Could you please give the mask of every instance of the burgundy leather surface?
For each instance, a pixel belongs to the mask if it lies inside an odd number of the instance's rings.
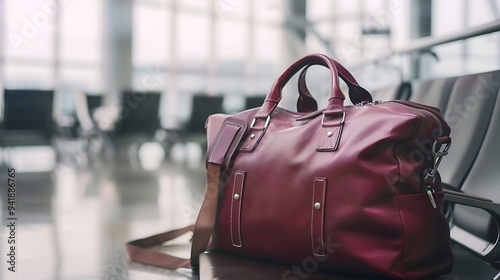
[[[295,265],[282,265],[259,261],[247,258],[236,257],[232,255],[214,252],[206,252],[200,255],[200,265],[199,274],[200,280],[224,279],[251,280],[273,280],[277,279],[290,280],[298,280],[302,279],[315,280],[387,280],[387,278],[371,276],[370,277],[362,276],[358,277],[351,275],[343,275],[314,269],[313,263],[305,262],[307,270],[302,269],[301,264]],[[492,279],[495,275],[494,270],[480,263],[479,266],[485,268],[484,273],[470,275],[466,273],[453,274],[427,279],[430,280],[463,280],[486,279]],[[477,259],[475,263],[469,254],[459,259],[462,261],[462,267],[467,267],[471,261],[477,266]]]
[[[224,276],[224,271],[234,271],[232,264],[220,268],[221,262],[202,254],[207,248],[213,251],[286,265],[292,269],[281,273],[281,279],[305,279],[318,270],[326,270],[351,277],[411,279],[430,278],[448,273],[453,265],[448,224],[442,213],[443,195],[439,173],[434,182],[423,178],[433,163],[431,148],[434,141],[449,140],[450,129],[437,109],[408,101],[389,102],[373,105],[343,107],[344,96],[339,89],[335,62],[323,55],[310,55],[294,63],[275,83],[262,107],[229,116],[218,114],[210,116],[206,126],[208,145],[207,168],[207,191],[194,228],[190,265],[198,267],[200,260],[207,265],[201,267],[201,278],[232,279]],[[327,65],[332,73],[332,89],[329,106],[324,112],[302,113],[292,112],[276,107],[280,100],[282,87],[295,72],[310,64]],[[132,260],[170,268],[189,267],[189,261],[159,254],[145,248],[193,228],[182,229],[130,242],[126,246]],[[427,196],[425,182],[431,184],[435,192]],[[247,279],[268,279],[258,273]],[[318,149],[318,142],[327,143],[328,149]],[[245,279],[252,274],[240,274],[237,279]],[[335,141],[324,141],[324,137],[334,137]],[[430,196],[437,206],[434,210]]]
[[[274,84],[263,107],[230,116],[249,124],[257,117],[255,129],[248,129],[243,137],[243,147],[253,140],[252,149],[236,150],[221,181],[223,191],[212,238],[212,250],[235,255],[290,265],[300,264],[306,260],[316,263],[318,268],[342,273],[409,279],[426,278],[444,274],[451,270],[453,262],[450,244],[448,224],[441,212],[441,182],[436,180],[434,198],[439,208],[434,210],[424,190],[424,173],[432,164],[430,146],[440,137],[448,137],[450,130],[438,110],[412,102],[392,102],[361,106],[343,106],[343,94],[339,91],[336,66],[323,56],[311,55],[293,64]],[[314,63],[328,66],[332,72],[331,98],[327,115],[333,115],[331,120],[324,120],[324,113],[301,119],[305,114],[275,108],[281,97],[281,89],[291,76],[303,67]],[[318,142],[328,134],[324,121],[341,122],[337,112],[345,112],[345,120],[336,150],[317,151]],[[242,184],[238,203],[238,233],[242,243],[234,243],[235,220],[233,187]],[[214,120],[219,124],[223,114],[209,118],[208,135],[216,135],[222,126],[209,125]],[[270,117],[269,127],[263,129],[267,113]],[[209,136],[208,147],[214,144],[215,138]],[[322,204],[318,211],[315,207],[316,201]],[[259,131],[259,137],[249,137]],[[317,192],[324,192],[324,196],[319,196]],[[321,250],[312,247],[320,245]]]

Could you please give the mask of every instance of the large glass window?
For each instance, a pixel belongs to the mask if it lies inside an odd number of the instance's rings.
[[[226,98],[224,102],[225,109],[232,111],[241,109],[242,99],[245,94],[266,93],[276,76],[276,66],[280,58],[281,25],[283,20],[283,1],[271,0],[248,1],[232,0],[200,1],[158,0],[135,0],[134,5],[133,39],[134,45],[133,58],[134,68],[134,87],[138,87],[141,81],[147,78],[153,67],[161,72],[162,82],[157,85],[165,94],[162,100],[162,115],[186,119],[189,115],[192,94],[224,94]]]
[[[500,68],[500,34],[494,33],[462,41],[456,42],[432,48],[438,59],[429,55],[420,56],[420,70],[419,77],[424,78],[456,76],[468,74],[495,70]],[[464,0],[460,1],[446,0],[434,0],[432,3],[432,36],[439,36],[459,32],[467,28],[487,23],[500,19],[500,0],[482,0],[476,1]]]
[[[102,0],[72,0],[61,6],[60,14],[59,35],[59,48],[60,72],[57,78],[60,82],[59,93],[61,97],[60,108],[56,109],[61,111],[65,114],[73,114],[76,100],[75,97],[78,92],[82,92],[102,93],[101,67],[102,59],[101,49],[102,25],[102,18],[98,15],[102,14]]]
[[[152,66],[158,64],[165,64],[170,50],[169,33],[168,26],[170,18],[170,15],[166,9],[159,9],[154,6],[135,4],[133,12],[133,62],[136,67]]]
[[[102,0],[74,0],[70,1],[4,0],[3,38],[4,62],[3,84],[5,88],[51,89],[56,91],[56,102],[55,115],[61,112],[70,114],[74,109],[74,94],[79,91],[101,91],[101,60]]]
[[[196,63],[205,62],[209,59],[210,46],[209,45],[210,41],[209,34],[210,20],[207,14],[198,14],[180,13],[177,17],[176,27],[178,27],[176,44],[178,55],[182,63],[180,64],[188,64],[192,62]]]
[[[20,88],[24,87],[41,88],[52,88],[54,84],[53,79],[54,39],[55,19],[57,11],[52,7],[42,5],[40,1],[34,0],[19,1],[13,0],[6,0],[4,3],[4,46],[4,57],[5,61],[4,70],[4,86],[7,88]]]

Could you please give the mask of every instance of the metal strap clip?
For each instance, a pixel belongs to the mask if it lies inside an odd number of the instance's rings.
[[[434,190],[432,186],[435,180],[436,173],[439,166],[443,157],[446,156],[451,145],[451,142],[447,142],[444,146],[443,150],[441,151],[438,149],[439,141],[435,140],[433,144],[432,153],[433,160],[433,164],[431,168],[424,178],[425,184],[426,184],[425,189],[429,199],[433,208],[436,209],[437,207],[436,203],[432,194]]]

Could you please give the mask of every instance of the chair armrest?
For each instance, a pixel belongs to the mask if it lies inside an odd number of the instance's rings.
[[[453,240],[459,243],[480,256],[496,268],[500,268],[500,235],[494,243],[489,242],[480,238],[457,226],[453,225],[451,221],[450,234]],[[489,213],[496,222],[497,225],[500,225],[500,204],[496,203],[491,200],[485,198],[469,195],[462,193],[448,190],[444,190],[444,200],[448,202],[472,207],[481,209]]]
[[[444,190],[444,199],[445,201],[459,204],[473,207],[482,209],[490,214],[500,223],[500,204],[492,202],[492,200],[476,196],[466,194],[449,190]]]

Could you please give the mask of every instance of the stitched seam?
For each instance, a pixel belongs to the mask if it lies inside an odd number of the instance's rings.
[[[323,128],[323,134],[321,135],[319,143],[318,148],[333,148],[335,147],[335,143],[333,141],[333,135],[330,137],[326,136],[327,129]],[[335,129],[331,131],[334,133],[334,136],[337,132],[337,137],[335,138],[338,138],[338,128]],[[330,143],[326,143],[330,141]]]
[[[251,141],[250,138],[247,138],[243,144],[241,149],[243,150],[247,150],[250,148],[248,147]]]
[[[318,147],[321,148],[325,147],[325,143],[328,141],[328,137],[325,136],[326,131],[325,131],[324,127],[321,135]]]
[[[255,138],[253,139],[252,139],[249,137],[246,139],[242,146],[241,150],[252,150],[256,144],[258,139],[260,138],[262,133],[261,132],[257,132],[253,134],[255,134]],[[252,143],[252,141],[255,141],[255,143]]]
[[[241,226],[241,210],[243,194],[244,178],[244,172],[237,172],[237,174],[241,175],[242,179],[241,177],[240,195],[239,204],[238,223],[238,228],[239,242],[238,246],[242,246]]]
[[[327,145],[329,148],[333,147],[333,134],[332,137],[327,137]],[[336,134],[335,133],[336,131],[332,130],[332,133]]]
[[[405,227],[402,216],[401,215],[400,203],[399,198],[399,194],[396,194],[397,198],[397,200],[396,198],[397,204],[398,212],[401,224],[402,230],[402,240],[403,238],[401,254],[400,267],[400,272],[406,277],[408,277],[403,269],[403,265],[404,265],[406,251],[405,248],[405,241],[406,237],[405,232]]]
[[[401,273],[407,277],[406,273],[403,272],[403,265],[405,258],[405,253],[406,255],[405,248],[405,227],[401,213],[399,197],[399,193],[398,193],[396,184],[399,182],[402,177],[401,164],[397,153],[399,148],[400,148],[400,144],[399,144],[394,148],[393,149],[393,156],[395,157],[397,165],[398,165],[398,179],[392,189],[393,192],[396,197],[396,202],[397,212],[399,216],[400,220],[402,233],[401,232],[402,238],[402,243],[400,263],[399,264],[400,268],[399,268]]]
[[[314,206],[315,192],[315,188],[316,180],[314,180],[313,183],[312,201],[311,208],[311,240],[313,256],[315,254],[314,251],[314,234],[313,230],[314,224]]]
[[[236,172],[234,177],[233,184],[233,190],[231,200],[230,217],[230,231],[231,241],[232,245],[236,245],[234,244],[233,231],[233,209],[234,199],[235,189],[237,177],[237,173]]]
[[[323,184],[323,194],[322,205],[321,230],[321,240],[322,256],[326,255],[325,254],[324,249],[324,213],[325,209],[324,209],[326,205],[325,204],[326,183],[326,180],[322,179],[321,181]]]

